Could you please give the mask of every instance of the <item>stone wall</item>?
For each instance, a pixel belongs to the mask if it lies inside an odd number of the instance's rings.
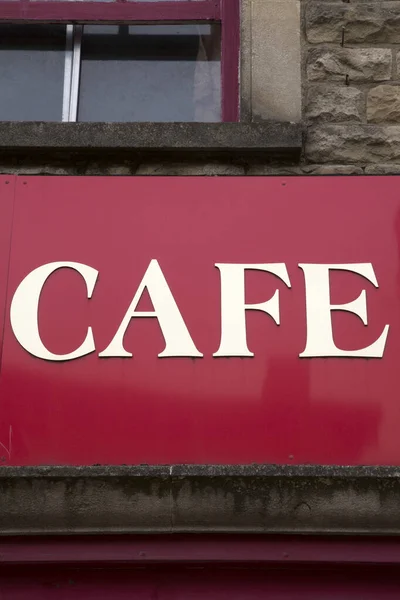
[[[307,130],[304,159],[307,165],[317,164],[324,165],[324,171],[375,174],[400,174],[400,0],[303,0],[303,77],[304,119]]]

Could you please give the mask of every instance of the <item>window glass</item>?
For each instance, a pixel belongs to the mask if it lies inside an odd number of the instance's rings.
[[[61,121],[62,112],[65,50],[65,37],[66,27],[62,25],[9,25],[1,24],[0,29],[0,120]]]
[[[220,30],[219,25],[110,25],[103,26],[85,25],[83,35],[78,120],[114,122],[131,121],[221,121]]]

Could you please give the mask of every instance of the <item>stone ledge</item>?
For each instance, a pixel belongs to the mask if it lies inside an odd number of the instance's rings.
[[[194,465],[190,464],[160,465],[143,465],[133,466],[128,465],[114,466],[101,465],[85,466],[0,466],[0,486],[3,479],[28,477],[35,478],[45,478],[60,477],[64,478],[127,477],[153,477],[157,478],[174,476],[179,477],[235,477],[239,476],[250,477],[324,477],[345,479],[354,478],[358,479],[367,477],[377,479],[400,478],[400,467],[384,466],[289,465],[262,464],[242,465]]]
[[[300,124],[267,122],[259,123],[68,123],[22,122],[0,122],[0,152],[36,150],[43,151],[72,151],[76,152],[111,151],[125,151],[145,153],[199,153],[204,154],[225,153],[231,155],[249,153],[300,153],[302,145],[302,133]]]
[[[254,465],[250,466],[143,466],[134,467],[0,467],[0,535],[128,533],[181,533],[185,532],[212,533],[370,534],[377,535],[400,534],[400,467],[343,467]]]

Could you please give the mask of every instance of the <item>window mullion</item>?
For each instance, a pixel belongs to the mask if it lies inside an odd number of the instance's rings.
[[[77,120],[80,75],[81,63],[81,51],[83,27],[82,25],[74,25],[73,45],[72,60],[71,85],[71,89],[69,109],[69,116],[68,120],[71,122],[76,122]]]
[[[66,123],[69,119],[71,92],[72,71],[73,49],[73,41],[74,29],[73,25],[67,25],[66,30],[66,45],[65,52],[64,75],[63,100],[62,113],[62,121]]]

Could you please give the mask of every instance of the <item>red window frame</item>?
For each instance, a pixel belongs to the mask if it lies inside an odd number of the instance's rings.
[[[240,115],[239,86],[240,26],[240,0],[166,0],[148,3],[139,1],[113,0],[108,2],[63,0],[0,0],[0,21],[14,22],[21,21],[25,23],[34,22],[102,23],[121,21],[150,22],[219,22],[221,26],[221,45],[222,121],[227,122],[238,122]]]

